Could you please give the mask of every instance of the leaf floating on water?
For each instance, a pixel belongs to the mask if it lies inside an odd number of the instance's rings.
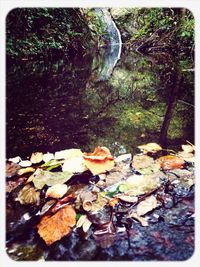
[[[19,170],[18,170],[17,174],[20,175],[22,175],[26,173],[34,172],[35,169],[32,167],[26,167],[28,168],[23,168]]]
[[[15,163],[19,163],[21,160],[22,159],[18,156],[17,156],[13,158],[9,158],[8,161]]]
[[[131,196],[123,194],[117,194],[116,197],[121,200],[125,202],[132,203],[136,203],[138,201],[138,197],[134,196]]]
[[[147,154],[148,152],[155,153],[158,151],[162,150],[162,147],[156,143],[148,143],[143,145],[137,146],[140,150],[142,150],[144,154]]]
[[[183,145],[181,146],[183,151],[187,153],[191,153],[194,152],[195,148],[195,146],[193,145],[188,145],[190,144],[186,145]]]
[[[75,157],[82,156],[83,153],[82,152],[80,149],[76,149],[72,148],[73,149],[68,149],[56,152],[55,155],[55,159],[69,159]]]
[[[144,215],[150,211],[156,208],[157,206],[157,198],[156,200],[155,196],[151,195],[153,196],[148,197],[143,201],[138,204],[137,207],[137,213],[139,216]]]
[[[148,223],[146,219],[140,216],[135,212],[131,213],[128,217],[129,218],[133,218],[140,222],[142,226],[146,227],[147,225],[148,227]]]
[[[193,163],[195,162],[195,158],[193,153],[185,152],[186,151],[182,151],[178,153],[178,156],[182,158],[183,160],[188,162]]]
[[[56,184],[54,185],[49,188],[48,189],[46,193],[46,197],[51,197],[57,199],[63,197],[66,193],[68,189],[68,186],[65,184]]]
[[[43,153],[41,152],[35,152],[33,153],[32,154],[30,160],[33,164],[35,164],[40,163],[43,159]]]
[[[147,175],[133,175],[129,177],[126,181],[129,187],[127,188],[129,188],[126,192],[126,194],[132,196],[136,195],[140,195],[151,191],[157,188],[160,184],[160,178],[161,172],[158,172],[153,174]]]
[[[32,165],[32,162],[28,160],[22,160],[24,161],[20,161],[19,164],[21,167],[28,167]]]
[[[78,220],[76,224],[77,229],[78,228],[82,227],[83,231],[86,232],[88,231],[92,223],[87,217],[86,215],[81,215],[81,216]]]
[[[80,156],[76,157],[78,156],[65,160],[63,165],[62,168],[63,171],[68,171],[74,173],[81,173],[87,170],[87,168],[84,163],[84,160],[82,156]]]
[[[8,162],[10,163],[6,163],[6,177],[10,178],[11,177],[17,174],[17,172],[20,168],[21,167],[17,164],[12,162],[13,163]]]
[[[6,192],[10,192],[12,191],[20,185],[24,183],[27,179],[26,177],[22,177],[18,178],[18,179],[14,181],[10,181],[6,182]]]
[[[18,199],[21,204],[34,204],[39,203],[40,197],[40,192],[36,191],[34,187],[33,187],[29,184],[25,186],[24,186],[22,190],[20,191],[18,195]]]
[[[87,167],[92,173],[94,175],[95,175],[107,172],[105,171],[110,171],[114,166],[114,159],[110,152],[108,148],[98,146],[94,151],[93,153],[83,153],[84,162]]]
[[[132,166],[134,168],[142,174],[151,174],[159,171],[160,167],[160,166],[159,162],[154,161],[154,159],[146,155],[136,155],[133,157]]]
[[[168,156],[163,156],[159,158],[158,159],[157,161],[159,162],[162,169],[165,170],[169,170],[183,168],[185,164],[185,160],[184,162],[183,158],[177,156],[171,155],[166,155]]]
[[[49,186],[52,186],[58,184],[62,184],[64,183],[71,178],[73,174],[69,172],[55,172],[45,171],[41,169],[38,168],[29,178],[27,182],[33,182],[36,188],[41,189],[45,184]]]
[[[47,154],[43,154],[43,161],[45,162],[49,162],[49,161],[54,159],[54,154],[52,153],[45,153]]]
[[[76,222],[76,213],[73,207],[69,205],[67,205],[58,211],[58,212],[51,216],[47,215],[44,215],[40,222],[37,226],[39,235],[41,236],[47,245],[52,245],[55,241],[59,240],[71,232],[73,226],[75,226]]]

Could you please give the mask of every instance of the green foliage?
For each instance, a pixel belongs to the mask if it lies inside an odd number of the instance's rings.
[[[15,57],[17,56],[22,57],[30,55],[43,55],[41,56],[57,53],[57,54],[67,52],[69,47],[81,51],[91,46],[91,42],[85,40],[91,40],[91,36],[90,31],[79,9],[67,8],[16,8],[7,15],[6,24],[7,43],[6,41],[7,56]]]

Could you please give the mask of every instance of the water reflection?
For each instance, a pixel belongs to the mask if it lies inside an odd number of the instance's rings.
[[[192,72],[184,71],[190,68],[191,62],[184,60],[176,62],[170,57],[154,56],[148,57],[132,52],[124,52],[114,69],[110,68],[114,65],[104,54],[107,61],[104,60],[102,54],[90,55],[63,60],[47,62],[41,61],[24,61],[8,63],[7,68],[7,137],[6,141],[7,157],[18,155],[27,156],[34,151],[52,152],[67,148],[78,147],[85,151],[93,150],[96,145],[108,146],[116,154],[134,151],[137,145],[146,142],[161,142],[171,146],[180,144],[187,140],[193,143],[194,123],[194,110],[193,106],[194,98],[194,78]]]

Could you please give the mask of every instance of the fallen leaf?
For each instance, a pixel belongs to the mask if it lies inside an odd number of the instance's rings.
[[[63,165],[62,168],[63,171],[68,171],[74,173],[81,173],[87,170],[87,168],[84,163],[84,160],[82,156],[78,156],[65,160]]]
[[[26,167],[28,168],[23,168],[17,171],[18,176],[19,175],[22,175],[26,173],[33,172],[35,169],[32,167]]]
[[[66,193],[68,189],[68,186],[65,184],[56,184],[54,185],[49,188],[48,189],[46,192],[46,197],[51,197],[57,199],[63,197]]]
[[[192,153],[194,150],[194,146],[192,145],[183,145],[181,146],[183,151],[187,153]]]
[[[147,225],[148,227],[148,223],[146,219],[140,216],[135,212],[133,212],[127,217],[129,218],[133,218],[140,222],[142,226],[146,227]]]
[[[108,148],[98,146],[94,151],[93,153],[83,153],[84,162],[88,169],[95,175],[99,174],[104,173],[107,171],[110,171],[114,166],[114,159],[111,154]]]
[[[121,200],[125,202],[132,203],[136,203],[138,201],[138,197],[134,196],[131,196],[123,194],[118,194],[114,196]]]
[[[169,170],[183,168],[185,164],[185,160],[184,162],[183,158],[177,156],[171,155],[166,155],[168,156],[163,156],[159,158],[158,158],[157,162],[158,161],[160,165],[163,170]]]
[[[24,161],[20,161],[19,164],[21,167],[28,167],[32,165],[32,162],[28,160],[22,160]]]
[[[162,147],[156,143],[148,143],[143,145],[137,146],[141,151],[142,149],[144,154],[145,154],[149,152],[153,153],[157,153],[155,152],[162,150]]]
[[[159,162],[154,161],[154,159],[146,155],[135,155],[133,158],[132,163],[132,167],[138,171],[142,174],[151,174],[159,171],[160,167],[160,166]]]
[[[55,159],[68,159],[79,156],[82,156],[83,153],[82,152],[80,149],[76,149],[72,148],[73,149],[68,149],[56,152],[55,155]]]
[[[115,198],[110,199],[108,203],[111,207],[114,207],[118,204],[119,200],[119,199],[115,197]]]
[[[45,162],[49,162],[49,161],[54,159],[54,154],[52,153],[45,153],[47,154],[43,154],[43,161]]]
[[[137,205],[137,215],[139,216],[144,215],[150,211],[156,208],[157,206],[157,201],[156,197],[152,195],[153,196],[148,197]]]
[[[33,164],[35,164],[40,163],[43,159],[43,153],[41,152],[35,152],[33,153],[32,154],[30,160]]]
[[[20,168],[21,167],[17,164],[12,162],[8,162],[10,163],[6,163],[6,177],[10,178],[11,177],[17,174],[17,172]]]
[[[155,189],[159,186],[160,186],[160,177],[164,175],[159,171],[159,172],[148,175],[133,175],[127,178],[126,183],[128,184],[128,188],[125,192],[127,195],[134,196],[140,195],[151,191]]]
[[[17,156],[13,158],[9,158],[8,161],[15,163],[19,163],[20,160],[21,162],[21,158],[18,156]]]
[[[20,185],[24,183],[27,179],[26,177],[22,177],[18,178],[18,179],[14,181],[10,181],[6,182],[6,192],[10,192],[12,191]]]
[[[39,235],[41,236],[47,245],[52,245],[55,241],[59,240],[71,232],[72,228],[76,223],[76,213],[73,207],[69,205],[67,205],[58,211],[58,212],[51,216],[49,215],[44,215],[41,220],[39,224],[37,226]]]
[[[76,227],[78,228],[82,227],[83,231],[86,232],[88,231],[92,223],[87,217],[86,215],[82,215],[77,222]]]
[[[182,151],[178,153],[178,156],[182,158],[183,160],[188,162],[193,163],[195,162],[195,158],[193,153]]]
[[[27,182],[33,182],[36,188],[41,189],[45,184],[49,186],[52,186],[59,183],[59,184],[63,184],[73,176],[73,174],[69,172],[55,172],[45,171],[41,169],[38,168],[29,178]]]
[[[25,186],[24,186],[22,190],[19,192],[17,200],[22,204],[37,204],[35,203],[39,204],[40,196],[40,192],[36,191],[34,187],[33,187],[29,184]]]

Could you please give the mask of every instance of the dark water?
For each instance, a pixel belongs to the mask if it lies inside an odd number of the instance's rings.
[[[52,152],[72,147],[80,148],[84,151],[91,151],[98,145],[108,146],[114,154],[133,152],[137,145],[148,142],[158,142],[166,146],[177,146],[187,141],[194,142],[194,80],[191,59],[175,59],[169,55],[157,55],[146,56],[133,52],[122,51],[121,59],[117,63],[116,53],[102,51],[82,56],[74,56],[57,60],[39,61],[21,61],[7,62],[7,104],[6,108],[7,136],[6,143],[7,157],[20,156],[29,156],[33,151]]]

